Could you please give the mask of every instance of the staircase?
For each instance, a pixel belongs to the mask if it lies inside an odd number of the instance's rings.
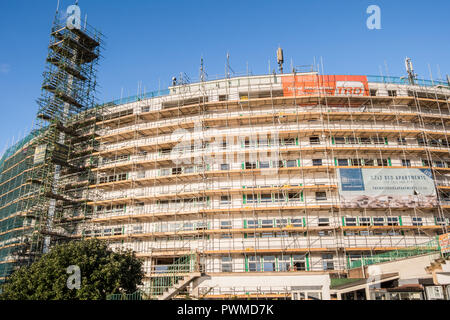
[[[189,274],[185,276],[177,282],[174,286],[167,289],[163,294],[158,297],[158,300],[169,300],[176,296],[179,292],[186,288],[191,282],[201,276],[201,272],[195,272]]]
[[[196,253],[191,253],[177,259],[173,264],[166,266],[165,265],[163,270],[155,268],[151,274],[149,274],[150,282],[148,286],[132,294],[116,294],[108,295],[107,300],[168,300],[173,298],[176,296],[196,279],[202,276],[198,256]]]

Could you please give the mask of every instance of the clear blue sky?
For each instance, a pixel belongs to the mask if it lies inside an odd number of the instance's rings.
[[[267,73],[269,58],[272,68],[276,65],[275,52],[279,44],[284,48],[286,65],[293,59],[295,65],[306,65],[323,56],[325,74],[380,74],[380,66],[385,75],[387,63],[389,75],[404,75],[404,57],[410,56],[420,77],[429,78],[428,64],[432,66],[433,77],[437,78],[437,64],[443,75],[450,74],[450,18],[450,0],[417,1],[413,0],[350,0],[340,1],[332,0],[310,1],[226,0],[157,1],[149,0],[79,0],[83,16],[88,13],[88,22],[102,31],[107,37],[98,79],[100,86],[99,101],[104,102],[120,97],[122,87],[126,96],[135,94],[139,80],[148,91],[158,89],[159,80],[165,89],[173,76],[185,71],[191,78],[198,78],[200,56],[204,58],[207,72],[210,76],[224,73],[227,50],[231,55],[231,64],[235,72],[245,72],[247,63],[254,74]],[[0,7],[0,136],[0,154],[8,141],[30,128],[37,109],[35,101],[39,96],[51,25],[58,0],[0,0]],[[366,26],[366,9],[371,3],[381,7],[382,30],[368,30]],[[75,1],[61,0],[63,9]]]

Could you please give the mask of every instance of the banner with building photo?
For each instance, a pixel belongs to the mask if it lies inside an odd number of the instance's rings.
[[[372,169],[356,168],[341,168],[338,170],[339,188],[341,206],[348,208],[364,208],[427,207],[435,206],[438,204],[436,191],[431,169],[421,169],[405,168],[401,169],[389,168]]]
[[[446,234],[439,235],[439,245],[441,252],[442,253],[446,253],[444,254],[450,253],[450,233],[446,233]]]

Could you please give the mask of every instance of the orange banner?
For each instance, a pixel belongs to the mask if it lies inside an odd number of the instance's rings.
[[[330,75],[299,75],[295,76],[283,76],[282,79],[283,95],[287,97],[294,96],[327,95],[332,96],[369,96],[369,90],[367,76]]]

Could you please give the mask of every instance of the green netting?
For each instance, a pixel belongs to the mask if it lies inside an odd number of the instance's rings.
[[[384,83],[400,84],[405,85],[409,85],[409,79],[405,78],[386,76],[380,76],[368,75],[367,77],[369,82]],[[441,86],[449,87],[449,85],[446,81],[434,80],[416,79],[415,81],[417,86],[424,86],[428,87]]]
[[[358,260],[348,261],[347,265],[348,269],[358,268],[364,265],[369,265],[386,262],[392,261],[414,256],[435,252],[440,252],[439,245],[437,239],[432,240],[432,241],[419,245],[399,250],[390,251],[380,254],[364,257]]]

